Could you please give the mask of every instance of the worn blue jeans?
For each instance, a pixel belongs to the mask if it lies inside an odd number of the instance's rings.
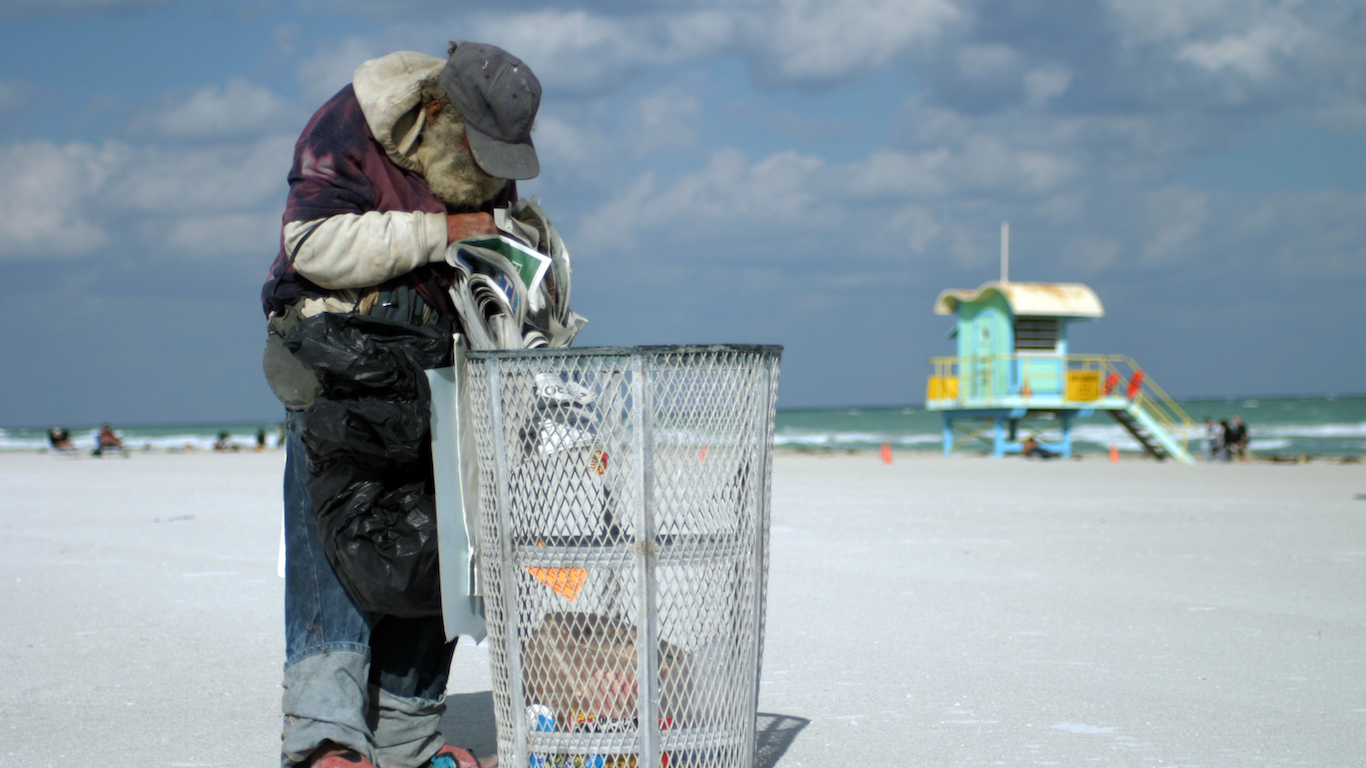
[[[284,483],[286,557],[285,574],[285,621],[286,661],[284,670],[282,764],[287,768],[306,759],[312,751],[327,741],[354,749],[380,767],[413,768],[424,765],[444,742],[438,727],[444,708],[444,693],[455,643],[446,641],[440,616],[406,619],[362,612],[352,601],[326,557],[308,494],[309,476],[302,437],[303,413],[289,412],[286,423],[286,465]]]

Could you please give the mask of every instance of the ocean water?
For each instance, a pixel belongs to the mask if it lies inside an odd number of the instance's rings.
[[[1265,454],[1298,455],[1366,455],[1366,396],[1320,396],[1178,400],[1196,424],[1189,443],[1193,452],[1202,452],[1203,422],[1207,416],[1217,422],[1240,414],[1249,429],[1251,450]],[[775,446],[799,449],[867,449],[890,443],[895,449],[942,451],[943,414],[916,406],[898,407],[797,409],[779,411],[775,427]],[[1074,452],[1106,452],[1112,444],[1125,452],[1141,452],[1139,444],[1108,414],[1100,413],[1074,422],[1072,432]]]
[[[1288,455],[1366,455],[1366,395],[1342,396],[1239,398],[1178,401],[1197,424],[1190,446],[1198,453],[1205,416],[1217,421],[1240,414],[1249,428],[1254,453]],[[869,450],[888,443],[898,450],[940,451],[942,435],[942,416],[916,405],[889,407],[779,409],[775,422],[775,445],[780,448],[814,450]],[[264,429],[267,449],[278,449],[280,422],[239,422],[206,424],[113,425],[131,450],[166,451],[211,450],[220,432],[230,433],[230,441],[245,451],[255,447],[257,431]],[[1098,414],[1073,424],[1074,449],[1083,452],[1105,452],[1112,444],[1127,452],[1139,452],[1140,446],[1107,414]],[[37,451],[48,448],[45,427],[0,428],[0,450]],[[68,428],[77,447],[89,452],[98,425],[60,425]]]
[[[111,424],[115,431],[123,440],[125,447],[130,451],[184,451],[211,450],[222,432],[230,435],[228,442],[241,450],[250,450],[256,447],[258,430],[264,430],[267,449],[279,448],[282,422],[264,422],[136,425]],[[31,451],[48,449],[47,427],[0,427],[0,451]],[[62,424],[53,426],[66,428],[70,433],[71,442],[84,453],[93,450],[100,425],[78,425]]]

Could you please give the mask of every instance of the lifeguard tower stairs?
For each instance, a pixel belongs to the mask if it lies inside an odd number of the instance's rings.
[[[1105,312],[1096,294],[1083,284],[1010,282],[1006,276],[1008,230],[1003,226],[1002,280],[985,283],[975,291],[951,290],[942,292],[935,303],[935,314],[958,315],[950,337],[957,338],[958,356],[932,358],[933,373],[929,378],[925,408],[943,413],[943,450],[947,456],[963,446],[986,442],[995,456],[1021,452],[1025,438],[1033,437],[1044,449],[1068,458],[1072,453],[1072,424],[1099,411],[1108,412],[1154,459],[1194,462],[1187,445],[1195,430],[1189,416],[1126,356],[1069,354],[1067,329],[1072,322],[1101,318]]]

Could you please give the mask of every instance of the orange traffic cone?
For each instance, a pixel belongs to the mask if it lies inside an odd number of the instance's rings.
[[[884,464],[891,464],[893,460],[891,447],[889,443],[884,443],[881,448],[881,459]]]
[[[1119,453],[1118,449],[1116,445],[1111,445],[1109,450],[1109,454],[1110,462],[1115,463],[1119,462]]]

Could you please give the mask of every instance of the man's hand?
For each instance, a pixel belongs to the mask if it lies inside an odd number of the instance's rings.
[[[447,214],[447,223],[448,245],[464,238],[480,235],[494,235],[498,234],[492,215],[482,212],[463,214]]]

